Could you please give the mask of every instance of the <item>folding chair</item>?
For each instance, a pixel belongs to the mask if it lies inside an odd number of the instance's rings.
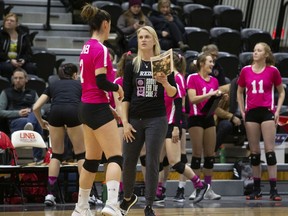
[[[44,166],[39,166],[31,165],[27,166],[23,165],[20,167],[18,179],[19,177],[19,187],[21,192],[21,196],[24,203],[24,194],[26,198],[33,198],[31,199],[43,198],[46,193],[47,184],[47,180],[45,176],[41,179],[37,178],[42,175],[38,174],[48,174],[48,167]],[[31,149],[34,147],[39,148],[47,148],[47,147],[41,135],[37,132],[29,130],[21,130],[11,133],[11,141],[17,152],[20,148]],[[40,191],[40,190],[44,191],[44,194],[31,194],[33,189]],[[30,174],[29,179],[26,174]],[[25,177],[26,181],[21,179]],[[35,180],[35,175],[37,177]],[[45,181],[44,178],[45,177]]]
[[[10,87],[11,85],[11,84],[8,79],[8,78],[0,76],[0,94],[1,92],[1,91],[5,89],[6,88]]]

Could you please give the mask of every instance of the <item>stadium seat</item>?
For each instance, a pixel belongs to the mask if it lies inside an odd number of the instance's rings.
[[[26,83],[26,87],[32,89],[36,91],[39,97],[42,93],[43,93],[46,87],[46,83],[44,79],[39,77],[35,75],[28,74],[28,82]]]
[[[215,26],[218,27],[226,27],[240,31],[242,27],[243,21],[243,13],[241,9],[233,7],[234,6],[224,5],[217,5],[213,7],[214,18]]]
[[[242,68],[247,65],[250,65],[252,63],[253,57],[253,52],[243,52],[239,54],[239,59],[240,67]]]
[[[37,75],[41,78],[42,78],[47,82],[50,75],[54,74],[55,70],[54,72],[56,61],[56,56],[54,53],[46,52],[42,52],[34,54],[33,54],[32,58],[32,62],[35,62],[37,67]]]
[[[114,31],[113,27],[117,26],[117,22],[120,16],[123,12],[121,5],[113,2],[105,1],[95,1],[92,3],[95,7],[96,6],[101,9],[107,11],[110,15],[111,13],[111,32],[115,32]]]
[[[282,77],[284,78],[288,78],[288,53],[280,52],[273,54],[275,58],[275,65],[278,69],[279,70]]]
[[[268,44],[270,47],[272,44],[272,38],[269,32],[261,30],[262,29],[252,28],[246,28],[241,30],[241,37],[243,46],[242,47],[242,51],[246,52],[249,51],[253,51],[255,45],[260,42],[264,42]]]
[[[183,14],[186,25],[186,26],[197,27],[205,29],[209,31],[210,30],[212,26],[214,21],[213,16],[213,12],[211,8],[200,4],[187,4],[183,6]]]
[[[220,0],[193,0],[193,3],[198,4],[199,4],[210,7],[211,8],[212,8],[216,5],[220,3]]]
[[[9,80],[8,79],[8,78],[0,76],[0,94],[1,92],[1,91],[11,86],[11,84]]]
[[[210,39],[210,35],[208,31],[207,30],[196,27],[185,27],[186,36],[187,40],[187,44],[188,44],[191,50],[195,50],[196,51],[201,52],[203,46],[209,44]]]
[[[239,60],[237,56],[226,52],[219,52],[218,57],[216,61],[216,62],[220,64],[223,69],[223,74],[224,72],[225,77],[227,77],[231,80],[233,80],[239,73]]]
[[[199,54],[199,52],[191,50],[189,50],[185,52],[184,55],[184,56],[186,60],[186,71],[187,75],[191,74],[193,71],[191,69],[191,64],[193,61],[193,60],[197,59],[197,58]]]
[[[228,52],[232,54],[238,55],[241,51],[241,46],[242,44],[240,32],[236,30],[230,28],[224,27],[215,27],[210,30],[211,42],[217,45],[219,51]]]

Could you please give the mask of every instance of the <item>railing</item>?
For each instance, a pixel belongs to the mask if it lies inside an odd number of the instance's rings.
[[[50,12],[51,4],[51,0],[47,0],[47,8],[46,19],[46,23],[44,25],[44,29],[47,30],[51,30],[50,21]]]

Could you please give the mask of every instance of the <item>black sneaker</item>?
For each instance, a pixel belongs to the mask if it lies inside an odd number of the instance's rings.
[[[159,203],[161,203],[165,201],[166,196],[165,191],[166,193],[166,188],[165,187],[161,187],[161,195],[156,195],[156,196],[154,200],[154,202]]]
[[[270,200],[277,201],[282,201],[282,199],[280,195],[279,195],[277,190],[270,190]]]
[[[156,216],[155,213],[150,205],[147,205],[144,210],[145,216]]]
[[[128,201],[127,202],[124,198],[120,205],[120,208],[122,215],[127,215],[131,207],[137,203],[138,199],[138,197],[134,194],[132,194],[131,199]]]
[[[181,203],[185,201],[185,197],[184,188],[179,188],[178,186],[177,190],[176,195],[173,199],[173,201],[177,202],[181,202]]]
[[[206,192],[210,187],[210,184],[206,184],[205,182],[201,183],[203,184],[203,187],[201,188],[197,188],[196,191],[196,196],[193,202],[193,203],[197,203],[201,201],[203,199]]]
[[[250,195],[246,196],[246,200],[261,200],[262,198],[262,193],[260,189],[254,189],[252,193]]]
[[[124,197],[124,192],[122,191],[118,193],[118,201],[121,202],[122,202],[122,201]]]

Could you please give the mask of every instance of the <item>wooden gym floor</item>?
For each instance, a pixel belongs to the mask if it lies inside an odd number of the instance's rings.
[[[194,204],[186,198],[186,202],[182,204],[178,203],[172,201],[172,197],[168,197],[164,203],[156,205],[154,205],[154,209],[157,216],[197,216],[209,216],[211,215],[228,216],[288,216],[288,195],[282,196],[282,202],[278,202],[270,201],[268,195],[264,195],[262,200],[252,201],[246,201],[244,196],[239,196],[235,197],[229,196],[222,197],[222,200],[203,200],[198,204]],[[57,206],[50,208],[45,207],[44,204],[33,204],[18,205],[0,205],[0,215],[11,216],[20,216],[18,215],[27,216],[70,216],[74,208],[74,204],[71,203],[67,204],[58,204]],[[144,215],[143,209],[145,204],[143,198],[141,197],[136,205],[129,211],[129,216],[137,216]],[[92,211],[96,216],[101,214],[102,206],[91,206]]]

